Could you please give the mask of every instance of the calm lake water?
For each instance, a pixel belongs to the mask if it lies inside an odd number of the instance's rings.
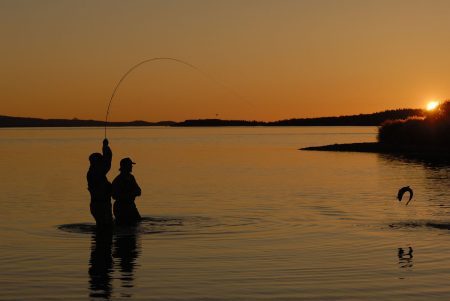
[[[102,128],[68,128],[0,129],[0,189],[2,193],[0,217],[0,300],[7,300],[264,300],[450,300],[450,185],[449,175],[450,167],[425,162],[409,161],[376,154],[299,151],[300,147],[346,142],[375,141],[377,128],[371,127],[190,128],[156,128],[110,128],[108,134],[114,155],[109,180],[117,176],[119,159],[129,156],[136,162],[134,174],[143,191],[136,203],[145,220],[135,229],[120,229],[110,236],[96,236],[89,210],[89,196],[85,177],[90,153],[101,149]],[[408,184],[414,189],[415,197],[407,207],[396,200],[397,189]]]

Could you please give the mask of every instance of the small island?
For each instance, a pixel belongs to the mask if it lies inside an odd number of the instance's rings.
[[[335,144],[322,146],[315,146],[303,148],[300,150],[315,151],[363,152],[387,154],[412,155],[432,157],[446,158],[450,157],[450,101],[445,101],[423,116],[413,116],[405,119],[387,120],[380,125],[378,131],[377,142],[339,144]]]

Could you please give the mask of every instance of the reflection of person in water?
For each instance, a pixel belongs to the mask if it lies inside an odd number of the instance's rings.
[[[135,198],[141,195],[141,190],[134,177],[131,173],[134,162],[129,158],[125,158],[120,161],[120,173],[114,180],[112,184],[112,197],[116,200],[113,209],[117,224],[124,224],[131,225],[140,221],[141,217],[135,204]]]
[[[132,234],[116,235],[114,242],[114,250],[113,255],[114,259],[120,261],[115,263],[115,267],[120,270],[121,276],[120,278],[122,282],[121,286],[124,288],[129,288],[134,286],[133,282],[134,280],[134,270],[136,265],[136,261],[138,257],[140,252],[137,237],[135,232],[131,233]]]
[[[132,232],[115,234],[113,241],[113,231],[104,231],[98,230],[92,234],[91,243],[91,254],[89,262],[89,289],[91,298],[100,298],[108,300],[112,297],[113,291],[113,274],[120,270],[121,287],[127,289],[134,287],[134,275],[137,259],[140,253],[140,246],[138,242],[137,234],[134,227]],[[121,292],[122,297],[132,297],[131,291]]]
[[[90,293],[90,297],[98,297],[108,299],[111,297],[112,289],[112,275],[111,275],[113,266],[112,253],[112,231],[98,231],[93,234],[91,240],[91,254],[89,264],[89,274],[90,278],[89,283]]]
[[[90,166],[87,175],[88,189],[91,196],[90,209],[91,213],[95,219],[98,226],[111,226],[113,221],[111,209],[111,185],[106,176],[110,169],[111,168],[112,154],[111,150],[108,145],[108,140],[104,138],[103,143],[102,154],[98,153],[93,153],[89,156]]]

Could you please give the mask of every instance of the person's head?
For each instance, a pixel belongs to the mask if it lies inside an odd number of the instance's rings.
[[[132,171],[133,164],[136,164],[131,159],[127,157],[128,158],[123,158],[120,162],[120,168],[119,170],[123,173],[128,173]]]
[[[91,166],[95,166],[99,164],[103,159],[103,155],[99,153],[92,153],[89,157],[90,164]]]

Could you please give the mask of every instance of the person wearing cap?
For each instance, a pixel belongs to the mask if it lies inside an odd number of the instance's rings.
[[[90,211],[95,220],[98,227],[107,227],[111,226],[113,222],[111,200],[111,195],[112,187],[106,176],[111,167],[112,157],[112,152],[109,146],[108,139],[103,140],[102,154],[98,153],[93,153],[89,156],[90,166],[87,174],[88,190],[90,193],[91,198],[90,205]]]
[[[139,213],[135,204],[135,198],[141,195],[141,190],[134,177],[131,173],[134,163],[130,158],[125,158],[120,161],[120,174],[112,181],[112,196],[115,200],[113,208],[115,219],[117,224],[128,225],[134,224],[141,220],[141,216]]]

